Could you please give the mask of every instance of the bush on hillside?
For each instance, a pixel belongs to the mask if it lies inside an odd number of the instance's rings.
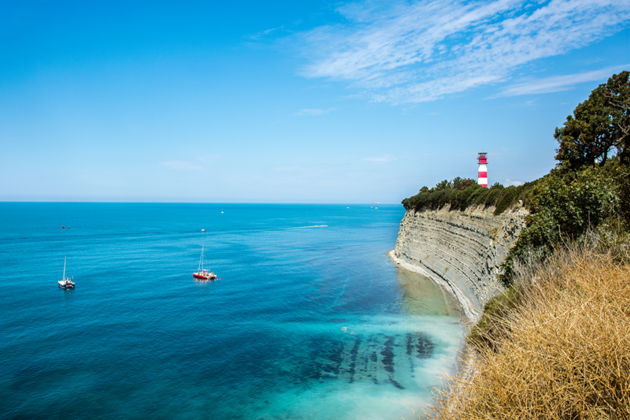
[[[544,259],[557,244],[574,240],[580,237],[588,230],[604,226],[609,229],[626,230],[630,227],[630,219],[627,211],[621,211],[625,207],[630,206],[629,196],[623,192],[628,188],[629,170],[628,166],[621,164],[618,159],[611,159],[603,166],[589,166],[577,171],[555,170],[539,180],[530,192],[531,196],[528,205],[531,214],[527,219],[527,226],[520,234],[515,246],[511,249],[505,262],[503,280],[507,286],[511,283],[514,272],[513,267],[516,262],[533,253]]]
[[[495,207],[494,215],[500,214],[520,200],[524,201],[528,200],[528,191],[533,187],[534,183],[530,183],[519,186],[513,186],[505,187],[497,183],[490,188],[483,188],[471,179],[458,178],[451,181],[444,180],[440,182],[433,188],[423,187],[417,194],[402,201],[405,208],[409,210],[438,210],[448,205],[450,210],[464,210],[471,206]]]

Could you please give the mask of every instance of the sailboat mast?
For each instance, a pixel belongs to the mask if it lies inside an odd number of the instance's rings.
[[[65,280],[66,278],[66,263],[67,257],[64,256],[64,266],[62,280]]]
[[[204,252],[204,247],[202,244],[202,247],[199,264],[198,269],[201,273],[203,271],[203,267],[204,263],[203,264]]]

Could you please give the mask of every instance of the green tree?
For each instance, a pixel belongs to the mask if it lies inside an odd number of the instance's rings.
[[[452,184],[452,188],[456,190],[462,190],[472,185],[476,184],[476,181],[472,179],[468,178],[465,178],[457,177],[455,178],[454,178],[451,184]]]
[[[556,128],[554,136],[558,142],[559,146],[556,157],[561,166],[577,169],[585,165],[605,164],[611,152],[615,152],[623,162],[630,162],[630,94],[629,71],[624,71],[613,76],[604,84],[600,85],[592,91],[588,99],[577,106],[572,115],[568,116],[562,128]]]

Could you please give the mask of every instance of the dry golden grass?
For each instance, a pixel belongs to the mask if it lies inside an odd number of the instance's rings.
[[[480,345],[472,374],[462,374],[453,380],[452,388],[440,399],[439,405],[432,414],[436,419],[630,419],[630,264],[621,264],[610,255],[598,253],[591,247],[557,253],[554,257],[528,276],[529,280],[520,286],[518,303],[492,322],[502,323],[494,331],[499,333],[491,345]]]

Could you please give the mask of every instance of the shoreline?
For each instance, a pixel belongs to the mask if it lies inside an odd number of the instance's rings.
[[[447,292],[454,296],[461,308],[462,324],[465,328],[469,328],[477,322],[483,313],[483,310],[479,311],[474,308],[472,304],[461,290],[447,281],[422,267],[407,262],[402,260],[395,255],[394,249],[386,253],[396,265],[406,270],[423,275],[428,278],[440,287],[447,290]],[[476,372],[477,353],[473,350],[464,339],[455,361],[455,376],[448,377],[442,388],[448,393],[455,385],[452,378],[459,377],[470,380]],[[444,402],[433,401],[439,405],[430,405],[426,408],[437,407]]]
[[[454,296],[461,308],[465,319],[465,324],[475,324],[480,318],[483,311],[478,310],[474,306],[462,291],[456,286],[437,275],[422,267],[402,260],[395,255],[395,250],[390,250],[387,254],[395,264],[409,271],[417,273],[429,278],[430,279],[439,286],[447,290]]]

